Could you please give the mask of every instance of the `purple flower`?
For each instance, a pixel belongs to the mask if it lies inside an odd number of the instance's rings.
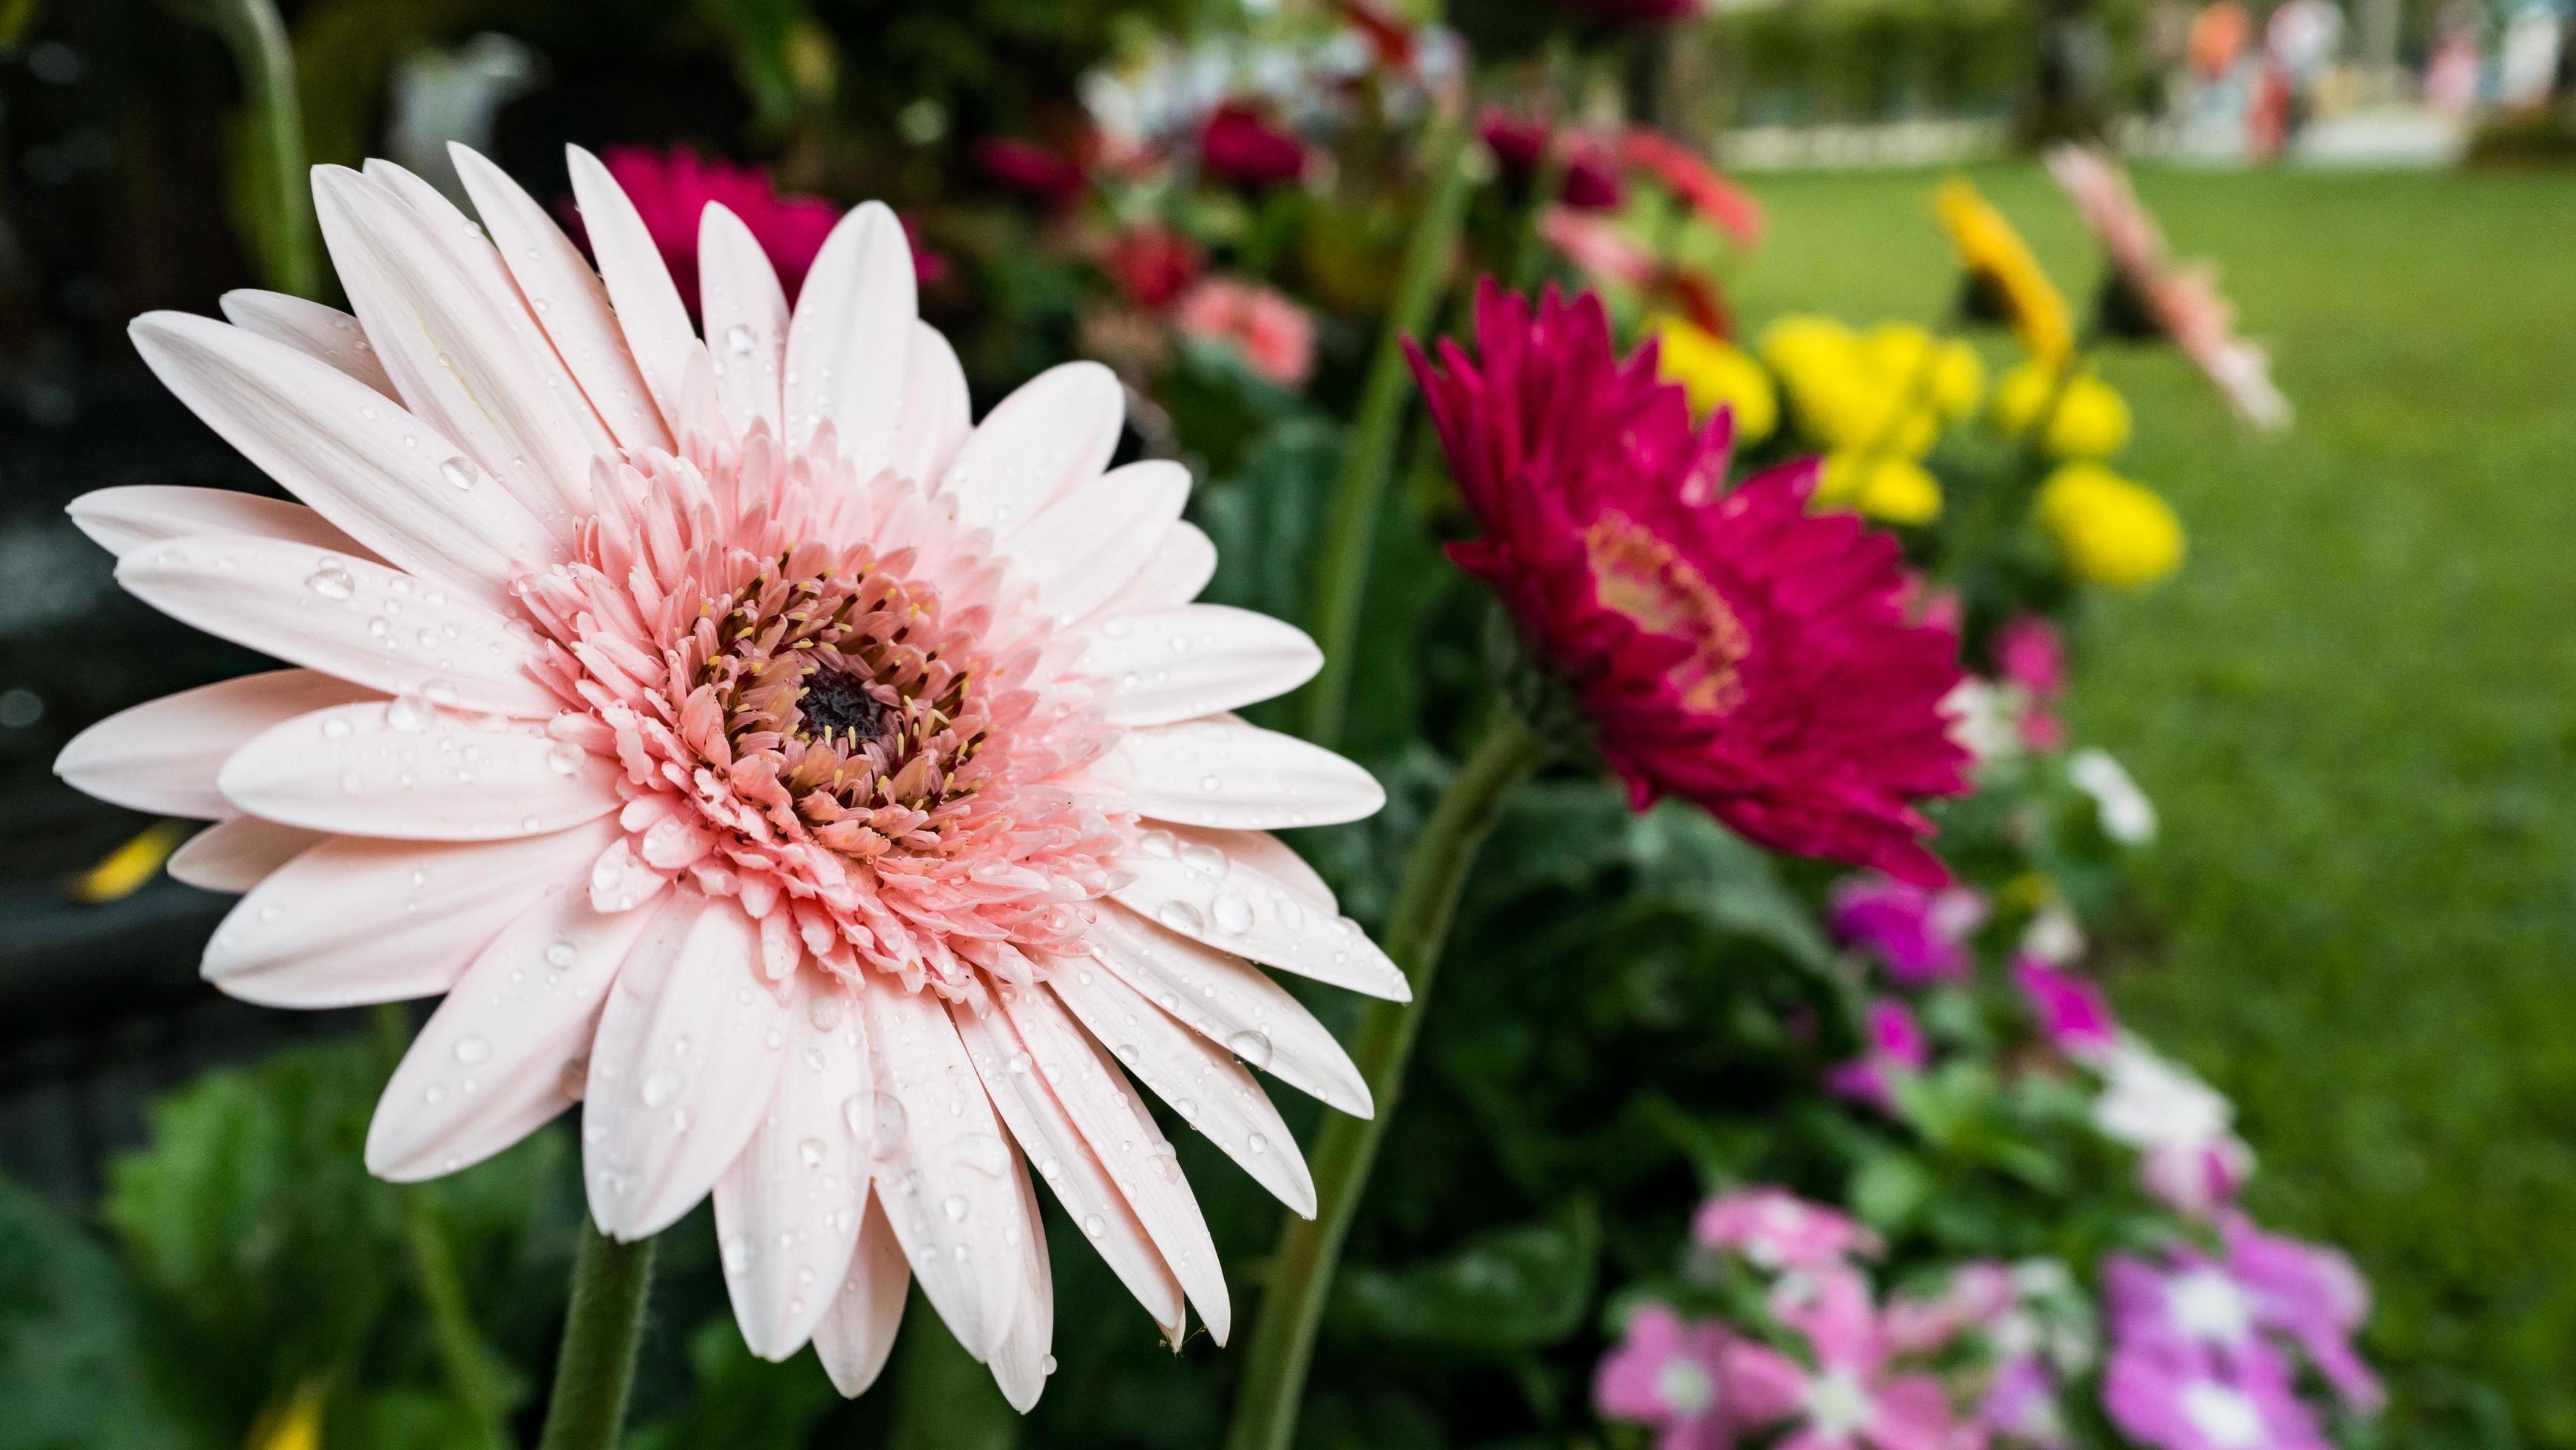
[[[2031,1447],[2035,1450],[2060,1450],[2069,1444],[2057,1399],[2058,1387],[2054,1375],[2038,1355],[2028,1354],[2007,1359],[1997,1367],[1977,1408],[1977,1421],[2007,1443]]]
[[[2369,1316],[2369,1288],[2347,1255],[2330,1248],[2262,1232],[2244,1214],[2231,1212],[2220,1219],[2229,1273],[2250,1297],[2254,1319],[2264,1328],[2289,1337],[2347,1404],[2361,1411],[2375,1410],[2385,1398],[2378,1380],[2352,1347],[2352,1338]]]
[[[2080,1061],[2099,1061],[2117,1045],[2118,1025],[2097,987],[2069,973],[2061,972],[2035,956],[2018,957],[2012,969],[2045,1036],[2061,1053]]]
[[[2155,1450],[2329,1450],[2313,1412],[2296,1397],[2287,1367],[2278,1356],[2257,1344],[2254,1351],[2227,1365],[2210,1356],[2143,1346],[2124,1346],[2113,1355],[2103,1378],[2103,1406],[2116,1427],[2127,1437]]]
[[[1828,1067],[1823,1078],[1825,1088],[1839,1096],[1877,1108],[1893,1117],[1897,1110],[1891,1087],[1896,1079],[1921,1072],[1929,1063],[1929,1046],[1911,1010],[1894,998],[1881,998],[1872,1004],[1869,1015],[1869,1047],[1862,1056]]]
[[[1874,874],[1843,879],[1833,888],[1829,926],[1838,941],[1873,952],[1883,964],[1891,979],[1901,986],[1918,987],[1935,980],[1963,978],[1973,965],[1966,943],[1987,916],[1986,902],[1975,890],[1963,887],[1932,889]]]

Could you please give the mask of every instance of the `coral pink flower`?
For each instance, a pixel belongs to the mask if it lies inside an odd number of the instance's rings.
[[[1758,203],[1718,172],[1689,147],[1651,127],[1632,126],[1620,135],[1619,154],[1629,165],[1651,175],[1684,199],[1698,214],[1741,247],[1757,246],[1764,230],[1764,216]]]
[[[1868,1044],[1862,1056],[1829,1067],[1823,1076],[1824,1087],[1838,1096],[1874,1107],[1892,1116],[1898,1111],[1892,1088],[1898,1080],[1920,1072],[1929,1064],[1929,1045],[1912,1011],[1896,998],[1882,998],[1871,1004],[1867,1018]]]
[[[881,1367],[911,1277],[1017,1405],[1034,1402],[1046,1369],[1054,1297],[1029,1166],[1175,1343],[1190,1301],[1221,1343],[1231,1309],[1202,1213],[1128,1073],[1301,1213],[1314,1195],[1295,1143],[1246,1065],[1354,1112],[1370,1110],[1364,1080],[1299,1003],[1242,957],[1397,998],[1405,982],[1269,829],[1364,817],[1383,797],[1364,771],[1226,712],[1298,685],[1319,663],[1302,633],[1257,615],[1190,603],[1214,567],[1207,538],[1179,518],[1190,479],[1167,461],[1106,469],[1123,427],[1120,386],[1095,363],[1052,369],[970,424],[967,386],[948,343],[916,317],[914,268],[895,216],[869,203],[838,223],[792,311],[756,237],[721,205],[702,219],[703,343],[638,211],[598,160],[576,149],[570,165],[603,276],[506,175],[458,148],[485,231],[399,167],[316,171],[320,222],[356,316],[266,293],[224,299],[238,326],[162,312],[133,325],[145,360],[207,423],[304,503],[177,487],[108,489],[73,505],[131,592],[184,620],[300,666],[149,703],[84,732],[59,763],[72,782],[148,808],[223,819],[191,845],[190,875],[248,893],[208,944],[205,975],[245,1000],[313,1008],[446,995],[388,1085],[365,1146],[369,1167],[392,1180],[427,1179],[494,1155],[577,1101],[591,1216],[623,1240],[658,1232],[712,1192],[726,1279],[749,1347],[777,1359],[812,1338],[836,1383],[855,1394]]]
[[[1915,988],[1938,980],[1957,980],[1969,975],[1974,962],[1967,943],[1988,916],[1984,896],[1970,888],[1956,886],[1935,890],[1881,876],[1860,876],[1837,881],[1830,894],[1829,928],[1837,940],[1873,952],[1897,985]]]
[[[1599,1363],[1594,1376],[1594,1403],[1602,1418],[1655,1428],[1657,1450],[1722,1450],[1736,1443],[1736,1428],[1723,1378],[1725,1360],[1736,1339],[1718,1320],[1685,1320],[1665,1304],[1646,1304],[1630,1315],[1621,1342]]]
[[[2012,971],[2047,1041],[2069,1057],[2081,1061],[2104,1061],[2118,1043],[2118,1024],[2097,987],[2034,956],[2024,955],[2015,960]]]
[[[684,299],[694,299],[699,291],[698,275],[701,217],[710,203],[724,206],[747,228],[776,271],[789,300],[795,299],[807,272],[841,214],[838,206],[817,197],[780,196],[765,171],[702,158],[685,148],[664,152],[642,147],[610,147],[601,154],[602,163],[634,205]]]
[[[1654,286],[1665,276],[1662,261],[1638,243],[1612,218],[1586,213],[1562,204],[1545,207],[1537,221],[1538,234],[1573,264],[1577,270],[1597,284],[1643,290]]]
[[[1215,176],[1254,190],[1297,180],[1306,170],[1309,155],[1303,141],[1273,126],[1256,111],[1238,104],[1227,104],[1211,113],[1200,132],[1200,153],[1203,164]]]
[[[1110,245],[1103,265],[1126,299],[1143,308],[1160,309],[1182,295],[1198,279],[1204,259],[1198,245],[1187,236],[1169,228],[1150,224],[1123,231]]]
[[[1282,388],[1301,388],[1311,375],[1316,351],[1313,319],[1297,302],[1275,289],[1233,278],[1218,277],[1201,281],[1179,300],[1173,320],[1183,334],[1222,346],[1237,355],[1253,372]]]
[[[1705,1249],[1737,1252],[1757,1268],[1772,1272],[1810,1272],[1844,1265],[1855,1257],[1875,1257],[1883,1248],[1876,1235],[1836,1209],[1804,1199],[1779,1186],[1759,1185],[1714,1196],[1701,1206],[1692,1220],[1692,1241]]]
[[[2170,259],[2162,232],[2137,196],[2125,170],[2096,147],[2068,144],[2053,148],[2045,158],[2049,169],[2109,256],[2122,299],[2139,315],[2132,320],[2140,330],[2163,334],[2200,368],[2240,417],[2262,429],[2277,430],[2289,426],[2294,410],[2270,379],[2268,358],[2260,347],[2234,334],[2234,310],[2217,288],[2214,270],[2205,265],[2178,265]]]
[[[1919,838],[1930,829],[1911,801],[1964,789],[1966,753],[1950,739],[1938,703],[1959,681],[1954,636],[1904,622],[1899,545],[1846,513],[1811,514],[1812,461],[1724,485],[1731,429],[1722,412],[1696,432],[1683,388],[1657,380],[1652,346],[1618,360],[1598,297],[1567,303],[1551,292],[1536,308],[1486,282],[1478,297],[1478,356],[1444,340],[1438,366],[1412,355],[1455,477],[1484,534],[1449,547],[1452,558],[1501,596],[1535,660],[1574,690],[1604,754],[1641,808],[1666,792],[1693,800],[1763,845],[1877,868],[1902,879],[1939,884],[1947,874]]]
[[[1898,1352],[1871,1302],[1868,1287],[1857,1273],[1833,1270],[1818,1277],[1803,1293],[1775,1306],[1782,1319],[1806,1338],[1814,1363],[1813,1369],[1766,1347],[1740,1340],[1725,1355],[1724,1372],[1736,1409],[1749,1424],[1794,1423],[1791,1432],[1777,1442],[1781,1450],[1947,1450],[1956,1443],[1947,1395],[1938,1379],[1926,1374],[1901,1372],[1892,1364]]]

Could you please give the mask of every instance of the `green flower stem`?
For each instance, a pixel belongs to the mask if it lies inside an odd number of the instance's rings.
[[[1478,168],[1466,118],[1445,121],[1428,144],[1430,184],[1406,249],[1390,310],[1364,383],[1348,446],[1327,506],[1316,577],[1312,631],[1323,652],[1324,666],[1305,691],[1304,734],[1327,749],[1339,742],[1347,714],[1365,589],[1379,520],[1412,385],[1403,351],[1404,339],[1427,331],[1444,288]]]
[[[1544,762],[1547,743],[1515,713],[1497,702],[1481,740],[1414,843],[1383,940],[1388,953],[1407,974],[1413,997],[1406,1003],[1371,1001],[1363,1018],[1352,1053],[1373,1097],[1375,1112],[1368,1120],[1329,1113],[1311,1159],[1319,1205],[1315,1219],[1288,1218],[1274,1253],[1227,1444],[1229,1450],[1286,1450],[1292,1441],[1320,1320],[1337,1263],[1385,1132],[1397,1109],[1405,1070],[1429,1001],[1440,954],[1471,861],[1493,825],[1507,792]]]
[[[259,225],[255,238],[267,282],[277,290],[310,299],[322,285],[318,236],[309,188],[308,157],[293,50],[274,0],[170,0],[173,8],[216,31],[230,50],[241,73],[261,173],[252,199]]]
[[[440,1362],[452,1389],[474,1416],[487,1446],[508,1445],[505,1395],[499,1370],[475,1323],[438,1205],[425,1183],[394,1187],[401,1206],[406,1251],[416,1290],[429,1312]],[[385,1003],[374,1008],[373,1021],[378,1043],[389,1064],[400,1062],[413,1035],[410,1013],[402,1003]]]
[[[654,1238],[623,1244],[603,1234],[585,1215],[566,1325],[539,1450],[612,1450],[620,1441],[655,1254]]]

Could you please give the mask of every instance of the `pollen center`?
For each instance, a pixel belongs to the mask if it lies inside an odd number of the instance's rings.
[[[1663,541],[1619,513],[1605,513],[1587,527],[1584,537],[1597,595],[1603,605],[1624,615],[1649,633],[1686,642],[1691,653],[1669,671],[1668,677],[1690,710],[1721,715],[1733,707],[1743,695],[1737,668],[1749,650],[1749,638],[1738,617],[1707,579]]]
[[[798,701],[802,732],[808,739],[845,740],[853,749],[861,742],[884,743],[891,734],[896,711],[870,693],[869,683],[856,674],[841,668],[818,668],[807,679]]]

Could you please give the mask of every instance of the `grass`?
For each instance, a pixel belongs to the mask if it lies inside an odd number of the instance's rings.
[[[2389,1444],[2576,1446],[2576,855],[2576,264],[2576,177],[2146,174],[2139,185],[2183,253],[2221,259],[2249,331],[2272,342],[2300,423],[2286,440],[2242,439],[2198,380],[2171,354],[2128,352],[2107,366],[2141,418],[2124,469],[2168,492],[2192,532],[2185,573],[2146,594],[2106,601],[2087,622],[2075,714],[2079,733],[2119,753],[2163,809],[2164,838],[2141,866],[2143,903],[2158,932],[2114,982],[2125,1014],[2235,1096],[2262,1161],[2250,1202],[2267,1221],[2351,1247],[2380,1296],[2369,1344],[2398,1391]],[[1819,307],[1858,319],[1940,316],[1950,276],[1927,214],[1925,175],[1768,180],[1774,233],[1738,286],[1746,316]],[[2099,272],[2075,222],[2034,168],[1978,176],[2078,299]]]

